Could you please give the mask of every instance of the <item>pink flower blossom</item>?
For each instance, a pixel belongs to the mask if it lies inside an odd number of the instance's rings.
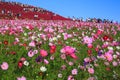
[[[89,47],[87,48],[93,48],[93,45],[91,44],[86,45]]]
[[[40,54],[42,57],[46,57],[48,55],[47,51],[43,50],[40,50]]]
[[[17,77],[17,80],[26,80],[26,77],[22,76],[23,77]]]
[[[108,61],[112,61],[113,59],[113,58],[112,54],[111,54],[107,52],[106,51],[105,56]]]
[[[29,44],[29,46],[34,47],[35,47],[35,41],[31,41]]]
[[[113,66],[117,66],[119,64],[115,61],[112,62]]]
[[[61,57],[60,55],[61,59],[65,60],[66,59],[66,55],[65,54],[61,54]]]
[[[2,70],[7,70],[9,66],[7,62],[4,62],[0,65]]]
[[[91,37],[86,36],[83,38],[83,42],[86,44],[92,44],[93,40]]]
[[[74,63],[72,62],[68,62],[68,63],[71,67]]]
[[[77,69],[73,69],[71,73],[73,74],[71,75],[77,75],[78,71]]]
[[[44,59],[44,63],[47,64],[49,64],[49,61],[46,59]]]
[[[94,69],[92,68],[88,68],[88,71],[90,74],[94,74]]]
[[[36,54],[38,53],[38,50],[34,50],[33,53]]]
[[[74,54],[76,53],[73,53],[69,55],[74,59],[78,59],[78,57]]]
[[[61,53],[66,53],[64,54],[68,55],[74,59],[77,59],[77,56],[75,54],[75,48],[69,46],[65,46],[65,47],[61,49]]]
[[[97,35],[101,35],[103,31],[104,30],[98,29],[97,31]]]
[[[67,80],[75,80],[73,76],[71,75],[69,75]]]
[[[33,51],[31,49],[28,53],[29,58],[30,57],[33,57],[34,55]]]

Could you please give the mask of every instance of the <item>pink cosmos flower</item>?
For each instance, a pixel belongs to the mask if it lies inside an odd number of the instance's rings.
[[[93,45],[91,44],[86,45],[89,47],[87,48],[93,48]]]
[[[62,65],[61,68],[63,70],[67,69],[66,68],[66,65]]]
[[[46,59],[44,59],[44,63],[47,64],[49,64],[49,61]]]
[[[86,62],[90,62],[90,58],[88,57],[86,58],[84,58],[85,63]]]
[[[61,59],[65,60],[66,59],[66,55],[64,54],[62,54],[60,55]]]
[[[64,40],[67,40],[68,38],[68,34],[66,32],[64,35]]]
[[[33,53],[36,54],[38,53],[38,50],[34,50]]]
[[[17,80],[26,80],[26,77],[22,76],[23,77],[17,77]]]
[[[92,68],[88,68],[88,71],[90,74],[94,74],[94,69]]]
[[[71,67],[74,63],[70,61],[70,62],[68,63]]]
[[[34,47],[35,47],[35,41],[31,41],[29,44],[29,46]]]
[[[3,62],[1,66],[0,64],[2,70],[7,70],[9,66],[7,62]]]
[[[28,53],[29,58],[30,57],[33,57],[34,55],[33,51],[31,49]]]
[[[72,75],[69,75],[67,80],[75,80]]]
[[[115,61],[112,62],[113,66],[117,66],[119,64]]]
[[[72,71],[72,75],[77,75],[78,71],[77,69],[73,69]]]
[[[67,55],[71,55],[69,54],[75,53],[75,48],[69,46],[65,46],[65,47],[61,49],[61,53],[65,53]]]
[[[86,44],[92,44],[93,40],[91,37],[86,36],[83,38],[83,42]]]
[[[112,61],[113,59],[113,58],[112,54],[108,53],[107,51],[104,56],[105,56],[108,61]]]
[[[43,50],[40,50],[40,54],[42,57],[46,57],[48,55],[47,51]]]
[[[74,59],[77,59],[77,56],[75,54],[75,48],[68,46],[66,46],[60,50],[62,54],[63,53],[66,53],[64,54],[68,55]]]
[[[54,60],[55,57],[52,55],[50,58],[50,60]]]
[[[108,62],[104,62],[105,65],[108,66],[111,64]]]
[[[98,29],[97,31],[97,35],[101,35],[103,31],[104,30]]]
[[[76,53],[73,53],[69,55],[74,59],[78,59],[78,57],[74,54]]]

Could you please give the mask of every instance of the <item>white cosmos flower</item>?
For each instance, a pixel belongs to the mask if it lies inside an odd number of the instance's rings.
[[[54,40],[51,38],[49,38],[49,42],[52,42]]]
[[[37,37],[33,36],[31,38],[32,40],[36,40],[34,39]]]
[[[27,36],[27,33],[24,33],[24,36]]]
[[[53,41],[57,41],[57,37],[53,37],[53,39],[52,37]]]
[[[120,49],[120,46],[116,46],[117,49]]]
[[[113,55],[113,58],[116,59],[117,57],[117,55]]]
[[[113,47],[108,47],[109,50],[113,50]]]
[[[48,69],[46,67],[42,66],[41,65],[40,69],[43,73],[44,72]]]
[[[30,65],[29,64],[29,62],[28,61],[24,61],[23,65],[24,64],[26,66]]]
[[[61,38],[61,36],[59,35],[57,35],[57,38]]]

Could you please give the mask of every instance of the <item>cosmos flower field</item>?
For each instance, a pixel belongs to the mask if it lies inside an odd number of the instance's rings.
[[[116,23],[99,23],[89,22],[67,21],[57,21],[31,20],[0,20],[0,80],[120,80],[120,28],[120,24]]]

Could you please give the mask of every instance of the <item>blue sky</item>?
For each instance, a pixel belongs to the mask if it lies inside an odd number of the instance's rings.
[[[44,8],[53,12],[61,15],[65,17],[74,17],[72,16],[78,17],[76,18],[83,17],[85,19],[91,17],[89,18],[94,18],[94,17],[96,18],[107,19],[120,22],[120,0],[6,0],[9,1],[14,1],[23,3],[32,5],[37,6],[43,8]]]

